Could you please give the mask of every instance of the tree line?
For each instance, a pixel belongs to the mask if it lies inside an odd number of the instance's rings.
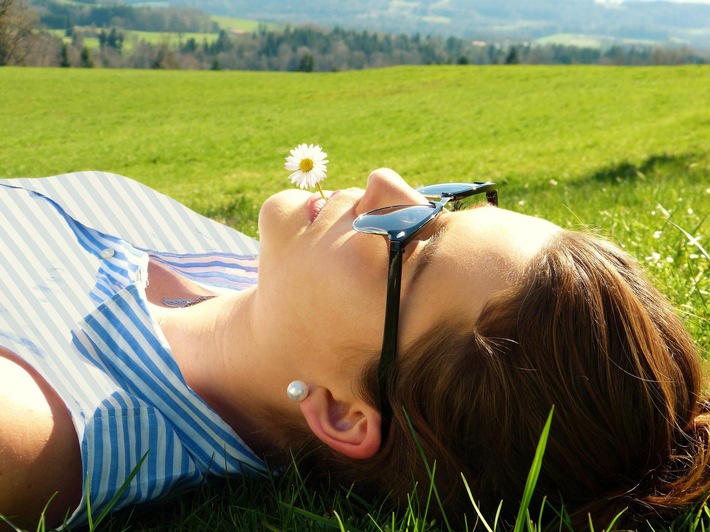
[[[32,0],[32,6],[36,11],[43,27],[50,29],[70,29],[74,27],[121,28],[152,32],[190,32],[207,33],[217,31],[218,27],[207,14],[197,9],[175,8],[139,8],[119,4],[103,5],[99,2],[83,0],[75,0],[69,3],[60,3],[55,0]]]
[[[464,65],[521,64],[582,64],[637,65],[704,63],[710,62],[710,54],[683,47],[611,46],[603,49],[549,44],[480,42],[454,37],[393,34],[337,28],[327,30],[312,26],[287,27],[282,30],[271,30],[262,25],[255,31],[241,34],[220,30],[203,38],[181,38],[180,32],[204,30],[207,21],[214,32],[214,22],[196,10],[134,8],[125,6],[111,6],[56,4],[50,0],[39,0],[35,9],[23,0],[0,0],[0,64],[18,64],[42,66],[129,68],[276,70],[286,71],[325,72],[403,65],[452,64]],[[129,34],[130,29],[157,28],[179,34],[177,39],[152,43]],[[98,39],[98,47],[87,47],[87,38]],[[50,28],[63,30],[63,38],[45,30]]]
[[[371,0],[318,0],[316,9],[311,0],[169,0],[169,5],[194,7],[206,12],[299,25],[308,22],[324,27],[332,27],[348,20],[348,28],[389,33],[426,34],[437,33],[479,40],[495,31],[497,39],[534,39],[557,33],[598,34],[601,30],[606,35],[619,39],[650,40],[667,42],[674,37],[684,39],[698,47],[710,47],[710,34],[699,30],[710,27],[710,4],[664,1],[623,1],[607,2],[588,0],[409,0],[405,1]],[[125,3],[136,4],[143,0],[121,0]]]

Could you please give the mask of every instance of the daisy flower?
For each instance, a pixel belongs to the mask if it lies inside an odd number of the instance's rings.
[[[319,145],[314,145],[300,144],[289,152],[291,155],[286,158],[285,169],[293,172],[290,176],[291,182],[303,189],[316,187],[326,201],[327,200],[320,186],[320,181],[326,178],[327,153],[323,152]]]

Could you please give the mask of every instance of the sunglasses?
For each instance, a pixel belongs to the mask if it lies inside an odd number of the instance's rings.
[[[353,227],[357,232],[385,236],[389,238],[389,260],[384,332],[381,356],[378,368],[378,377],[380,396],[380,411],[382,419],[382,442],[386,440],[391,425],[392,409],[388,391],[394,383],[399,319],[402,269],[402,262],[405,246],[425,227],[441,213],[447,203],[453,202],[453,211],[461,208],[463,200],[471,196],[484,193],[489,204],[498,205],[497,191],[493,182],[476,182],[471,184],[459,183],[437,184],[415,189],[430,200],[429,204],[397,205],[375,209],[362,214],[354,220]]]

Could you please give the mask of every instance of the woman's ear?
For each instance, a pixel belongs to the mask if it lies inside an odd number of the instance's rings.
[[[378,411],[362,402],[350,403],[336,401],[328,389],[321,387],[315,387],[310,392],[307,398],[300,403],[301,411],[313,433],[322,441],[335,450],[348,457],[358,459],[366,459],[375,455],[379,449],[381,442],[381,418]]]

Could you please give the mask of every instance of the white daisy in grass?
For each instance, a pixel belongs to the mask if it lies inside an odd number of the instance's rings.
[[[311,188],[317,188],[323,198],[327,200],[320,185],[320,181],[326,178],[327,153],[322,150],[319,145],[314,145],[300,144],[289,152],[291,155],[286,158],[285,169],[293,172],[290,176],[291,182],[297,185],[302,189]]]

